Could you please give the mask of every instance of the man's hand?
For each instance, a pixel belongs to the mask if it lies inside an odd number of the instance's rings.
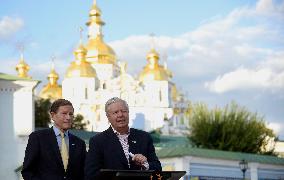
[[[132,161],[136,162],[134,163],[141,166],[143,166],[144,163],[147,162],[147,158],[141,154],[136,154],[132,157]]]
[[[149,169],[149,165],[147,161],[147,159],[144,155],[140,154],[134,154],[130,152],[129,151],[129,155],[132,159],[132,162],[133,160],[135,164],[140,166],[147,170]]]

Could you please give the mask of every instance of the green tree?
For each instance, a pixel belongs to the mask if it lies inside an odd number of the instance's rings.
[[[90,123],[88,122],[83,122],[84,118],[83,115],[79,114],[77,114],[74,118],[72,125],[72,129],[82,130],[86,130],[86,126]]]
[[[191,116],[190,125],[191,129],[189,137],[195,146],[204,148],[251,153],[268,154],[274,154],[274,147],[266,149],[267,145],[273,140],[276,139],[275,135],[272,130],[266,127],[263,117],[259,116],[257,113],[253,113],[249,112],[246,108],[238,106],[235,102],[228,105],[223,109],[217,108],[210,110],[208,108],[205,104],[197,104],[193,106]]]
[[[51,103],[49,99],[44,99],[40,98],[35,100],[35,127],[48,127],[48,126],[50,122],[49,109],[51,105]]]

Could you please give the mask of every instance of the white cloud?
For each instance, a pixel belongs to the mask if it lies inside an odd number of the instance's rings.
[[[274,52],[273,51],[273,50],[265,48],[261,48],[255,47],[251,45],[247,44],[238,44],[240,45],[235,45],[235,47],[233,47],[233,50],[240,56],[246,58],[251,57],[249,56],[254,55],[255,58],[261,55],[263,56],[268,55]]]
[[[234,90],[245,90],[254,89],[265,90],[269,90],[273,92],[279,92],[283,91],[284,87],[284,50],[282,53],[281,51],[273,52],[273,50],[267,50],[269,55],[267,55],[265,60],[259,62],[255,68],[244,67],[240,67],[230,72],[224,73],[223,75],[219,75],[214,81],[209,81],[205,83],[205,87],[214,92],[222,93]],[[259,49],[252,49],[248,47],[244,48],[240,48],[239,51],[246,51],[241,53],[245,56],[250,54],[262,54],[263,51]]]
[[[8,38],[21,29],[24,25],[24,21],[20,18],[14,17],[5,16],[0,19],[0,39],[4,39]]]
[[[260,62],[260,66],[263,67],[267,67],[273,69],[275,70],[273,71],[279,72],[283,71],[284,67],[284,49],[281,53],[281,51],[276,53],[272,56],[268,58],[266,58],[268,59],[262,62]]]
[[[283,129],[282,124],[278,123],[269,123],[268,126],[268,128],[272,129],[274,132],[275,133],[278,135],[281,131],[282,127]]]
[[[276,43],[276,47],[281,45],[281,41],[275,42],[271,40],[280,38],[283,30],[271,27],[262,23],[268,19],[259,16],[256,12],[256,7],[245,7],[233,10],[228,16],[215,18],[203,24],[195,30],[175,37],[169,37],[161,36],[156,37],[155,46],[160,55],[160,63],[163,63],[165,53],[168,57],[168,68],[174,72],[174,77],[178,77],[186,79],[195,78],[206,79],[206,88],[219,93],[234,90],[247,88],[274,89],[282,89],[282,77],[283,67],[280,72],[275,72],[276,69],[271,67],[267,68],[260,63],[269,64],[272,56],[278,53],[278,50],[270,47],[271,43]],[[120,59],[128,62],[132,70],[131,74],[138,74],[146,63],[146,56],[151,47],[151,41],[149,36],[131,36],[123,40],[110,43],[115,50]],[[217,77],[215,81],[209,82],[213,77]],[[276,4],[272,4],[274,9],[278,6]],[[258,5],[266,2],[262,0]],[[273,18],[269,20],[273,24]],[[231,82],[230,78],[234,79]]]
[[[123,40],[115,41],[109,43],[115,50],[119,60],[123,61],[127,61],[129,65],[127,66],[131,67],[131,74],[138,74],[146,64],[147,62],[146,58],[148,53],[152,47],[152,42],[151,37],[143,35],[138,35],[134,36],[131,36]],[[177,37],[173,37],[159,36],[154,38],[154,47],[160,55],[160,64],[164,64],[163,63],[167,55],[168,59],[173,57],[179,54],[183,55],[187,50],[189,48],[188,41],[184,39]]]
[[[283,15],[284,11],[284,1],[283,1],[277,4],[273,2],[276,2],[272,0],[259,0],[256,6],[256,13],[259,14],[265,15],[272,16],[279,18],[283,20],[284,19]],[[282,13],[282,17],[281,15]]]
[[[238,68],[236,70],[217,77],[215,81],[211,82],[206,82],[204,86],[208,88],[212,91],[219,93],[223,93],[228,91],[237,90],[244,90],[246,91],[250,89],[263,89],[280,90],[280,91],[284,89],[284,68],[282,72],[278,73],[273,72],[272,70],[268,68],[254,69]]]

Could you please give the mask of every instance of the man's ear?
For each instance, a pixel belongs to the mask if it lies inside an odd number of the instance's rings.
[[[53,119],[53,117],[54,117],[56,113],[52,112],[50,112],[50,118]]]

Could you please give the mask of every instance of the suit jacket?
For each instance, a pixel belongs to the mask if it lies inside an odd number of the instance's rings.
[[[25,180],[79,180],[84,179],[84,164],[86,153],[86,146],[84,141],[73,135],[69,133],[69,155],[68,166],[66,172],[65,172],[60,152],[56,138],[55,134],[52,128],[36,131],[30,134],[28,142],[26,149],[22,172],[21,172],[24,179]]]
[[[105,131],[96,135],[90,139],[89,144],[89,150],[87,154],[85,166],[85,180],[92,180],[99,176],[100,169],[107,169],[130,170],[138,170],[142,168],[136,165],[132,162],[130,157],[130,169],[125,155],[123,149],[117,136],[110,127]],[[161,171],[161,165],[156,155],[152,139],[149,133],[139,130],[131,128],[129,138],[128,136],[129,151],[134,154],[142,154],[146,157],[149,164],[149,170],[156,170]]]

